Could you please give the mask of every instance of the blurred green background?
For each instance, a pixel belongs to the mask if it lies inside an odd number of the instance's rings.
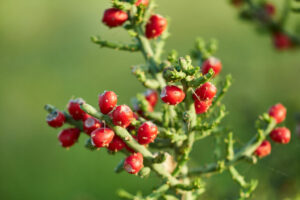
[[[133,95],[144,90],[130,73],[130,65],[143,62],[142,55],[104,49],[100,49],[89,41],[89,36],[98,34],[107,39],[127,42],[128,36],[119,28],[110,30],[101,24],[102,12],[111,5],[108,0],[89,0],[85,1],[73,0],[0,0],[0,125],[0,199],[7,200],[16,199],[71,200],[117,199],[115,192],[118,188],[124,188],[131,192],[140,190],[146,193],[159,181],[153,176],[144,181],[124,173],[117,175],[112,171],[122,156],[109,156],[105,150],[90,153],[83,146],[86,136],[81,136],[79,144],[67,151],[59,146],[56,137],[58,131],[48,127],[45,122],[46,113],[43,109],[44,104],[50,103],[64,109],[71,96],[81,96],[89,103],[97,105],[97,95],[104,90],[114,90],[119,96],[119,102],[128,103]],[[171,18],[170,27],[171,36],[167,45],[168,50],[177,49],[181,55],[186,55],[194,43],[195,37],[202,36],[207,39],[214,37],[219,40],[219,49],[217,56],[222,60],[224,68],[222,75],[230,73],[234,76],[234,83],[225,99],[227,107],[231,114],[227,117],[226,125],[230,125],[240,139],[237,144],[242,144],[254,133],[254,122],[258,115],[267,110],[269,106],[280,101],[288,108],[287,126],[294,130],[294,113],[300,110],[300,51],[277,52],[273,49],[269,36],[257,34],[253,25],[238,20],[236,10],[225,1],[160,0],[158,12]],[[290,145],[273,145],[272,154],[253,166],[243,165],[238,168],[245,174],[247,179],[257,178],[261,181],[253,199],[274,199],[295,198],[300,189],[300,144],[295,132]],[[231,180],[229,174],[225,173],[208,181],[208,190],[202,199],[236,199],[239,189]],[[212,143],[206,140],[198,144],[193,153],[195,163],[201,164],[213,158]],[[294,22],[300,19],[293,15]]]

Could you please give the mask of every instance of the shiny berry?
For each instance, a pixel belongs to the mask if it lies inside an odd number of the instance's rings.
[[[272,16],[276,13],[276,9],[274,5],[270,3],[265,3],[264,5],[264,9],[267,14],[267,15]]]
[[[149,2],[149,0],[137,0],[135,4],[137,6],[141,5],[141,4],[145,6],[148,6]]]
[[[152,143],[155,139],[158,133],[158,129],[156,125],[149,121],[145,122],[139,127],[137,136],[139,144],[147,144]]]
[[[205,83],[195,90],[195,94],[193,96],[194,100],[199,100],[197,101],[201,100],[204,101],[208,100],[212,100],[216,94],[217,92],[217,88],[214,86],[215,85],[209,82],[207,82]]]
[[[173,85],[169,85],[162,89],[160,96],[162,100],[163,101],[168,104],[172,105],[176,105],[184,100],[185,96],[185,93],[178,87]]]
[[[275,119],[277,123],[280,123],[285,120],[286,116],[286,112],[287,112],[285,107],[281,104],[279,103],[273,106],[269,109],[269,115]]]
[[[107,147],[110,151],[114,151],[115,152],[123,149],[126,145],[123,141],[119,136],[115,135],[113,139],[110,143],[108,147]]]
[[[163,17],[159,15],[156,14],[151,16],[147,24],[146,23],[145,34],[148,39],[150,39],[155,38],[159,36],[166,30],[167,24],[167,20]]]
[[[105,92],[99,95],[99,99],[98,102],[100,110],[103,114],[107,114],[112,111],[117,104],[117,95],[112,91],[105,91]]]
[[[63,125],[65,121],[65,117],[63,113],[59,111],[56,111],[51,113],[47,116],[46,120],[49,126],[56,128],[63,126]]]
[[[106,10],[105,11],[102,20],[102,22],[108,26],[109,27],[114,27],[121,26],[128,18],[128,14],[125,12],[119,9],[115,8],[110,8]]]
[[[263,141],[259,147],[258,147],[254,153],[256,153],[254,154],[261,158],[266,156],[270,154],[271,152],[271,145],[269,141],[265,140],[266,141]]]
[[[60,141],[62,147],[69,147],[73,146],[78,139],[80,134],[80,130],[77,128],[67,128],[69,129],[65,129],[60,132],[58,136],[58,140]]]
[[[128,127],[133,119],[134,118],[132,110],[126,105],[119,105],[121,106],[117,106],[115,110],[114,110],[112,114],[113,120],[114,125],[123,127],[124,128]]]
[[[220,72],[222,69],[222,64],[219,59],[218,59],[214,57],[211,57],[209,58],[203,62],[202,67],[202,72],[203,74],[207,74],[211,68],[212,70],[213,68],[214,74],[215,72],[214,76],[217,76]]]
[[[291,138],[291,134],[290,130],[285,127],[279,127],[275,129],[270,133],[270,135],[271,139],[275,142],[283,144],[285,144],[289,143],[289,142]]]
[[[158,95],[156,91],[154,90],[147,90],[145,93],[145,97],[146,99],[153,108],[156,104],[158,100]]]
[[[273,34],[273,43],[276,49],[277,48],[279,50],[283,50],[288,49],[292,47],[292,42],[290,38],[288,37],[290,36],[288,36],[283,33],[278,32]]]
[[[86,119],[88,115],[80,108],[80,105],[85,103],[85,101],[79,98],[80,99],[76,99],[70,100],[70,101],[68,105],[68,110],[70,114],[73,118],[75,120],[84,120]]]
[[[196,114],[201,114],[207,112],[212,103],[212,101],[201,101],[197,100],[194,102],[194,106],[195,108]]]
[[[115,135],[114,131],[109,128],[97,128],[99,129],[95,129],[91,134],[91,136],[92,142],[94,146],[99,148],[104,147],[108,147],[108,146],[113,139]]]
[[[128,173],[133,174],[137,174],[143,167],[143,157],[141,153],[135,153],[131,155],[126,158],[124,162],[124,168]]]
[[[92,135],[91,134],[95,129],[99,128],[103,127],[102,126],[101,122],[97,119],[93,117],[88,117],[85,121],[84,119],[83,126],[84,132],[88,134],[88,135]]]

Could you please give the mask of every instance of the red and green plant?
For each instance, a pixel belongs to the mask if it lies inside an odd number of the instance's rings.
[[[269,34],[272,38],[274,47],[279,50],[283,50],[292,49],[300,46],[300,40],[299,31],[297,34],[297,26],[294,30],[290,30],[290,27],[288,27],[288,21],[292,12],[298,14],[300,11],[299,4],[299,0],[287,0],[283,2],[282,10],[278,10],[274,4],[270,1],[262,0],[230,0],[231,4],[235,6],[239,11],[240,18],[246,21],[250,21],[256,23],[259,31]]]
[[[241,186],[240,199],[249,198],[258,184],[257,180],[246,181],[234,166],[243,161],[254,164],[261,158],[271,153],[271,143],[267,140],[270,133],[271,139],[282,144],[288,143],[290,139],[290,132],[286,127],[276,128],[277,125],[285,120],[286,110],[284,106],[280,104],[271,107],[268,113],[261,114],[256,123],[257,133],[243,146],[236,145],[233,133],[227,130],[221,123],[223,119],[228,113],[225,106],[221,101],[231,84],[231,76],[221,77],[222,64],[220,60],[214,57],[218,45],[214,39],[206,42],[202,39],[198,39],[191,56],[178,57],[176,51],[170,52],[166,58],[162,57],[165,41],[168,37],[167,20],[162,16],[155,13],[155,1],[128,1],[114,0],[111,7],[104,12],[103,23],[109,27],[121,27],[128,32],[132,39],[132,44],[124,44],[102,40],[98,37],[92,37],[92,41],[100,46],[118,50],[142,53],[145,59],[145,63],[132,67],[132,73],[147,90],[143,93],[138,93],[134,99],[132,107],[121,105],[116,94],[112,91],[104,91],[98,98],[98,109],[87,103],[81,98],[73,99],[69,102],[67,111],[61,111],[51,105],[46,105],[45,109],[49,112],[47,119],[48,124],[56,129],[66,124],[70,127],[61,131],[58,138],[62,146],[68,148],[74,145],[80,136],[84,134],[87,139],[85,146],[90,150],[106,149],[113,155],[120,152],[125,155],[115,169],[116,173],[124,171],[144,178],[154,173],[161,179],[161,183],[149,195],[131,194],[123,190],[118,193],[120,198],[137,200],[178,199],[190,200],[196,199],[205,192],[205,184],[202,177],[209,174],[219,174],[228,170],[233,180]],[[209,137],[215,137],[226,144],[226,148],[216,158],[215,162],[193,168],[189,166],[190,154],[195,144]],[[213,154],[214,149],[207,151]],[[215,148],[222,148],[220,144]]]

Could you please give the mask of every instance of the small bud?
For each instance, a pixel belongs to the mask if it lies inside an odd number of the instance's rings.
[[[144,167],[138,172],[138,176],[142,177],[140,178],[145,178],[149,176],[151,172],[151,169],[148,167]]]
[[[174,67],[167,67],[169,68],[165,68],[163,72],[163,77],[164,77],[166,81],[170,82],[174,82],[179,81],[185,78],[186,76],[186,74],[185,73],[181,71],[177,71]]]
[[[168,55],[167,60],[168,58],[168,61],[172,63],[177,61],[178,59],[178,52],[176,50],[172,50]]]

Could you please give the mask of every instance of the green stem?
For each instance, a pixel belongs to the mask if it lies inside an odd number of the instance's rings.
[[[164,184],[162,185],[156,189],[152,191],[152,193],[145,197],[145,200],[156,200],[164,194],[170,187],[168,184]]]
[[[199,78],[194,79],[188,82],[187,83],[188,86],[191,87],[196,88],[213,78],[214,74],[214,71],[211,69],[208,73],[204,75],[199,77]]]
[[[238,171],[232,166],[230,166],[229,169],[229,171],[231,175],[233,180],[237,182],[237,183],[243,187],[247,187],[248,183],[247,183],[242,175],[240,175]]]
[[[96,44],[100,45],[100,47],[105,47],[117,50],[122,50],[126,51],[135,52],[140,51],[140,47],[138,45],[134,44],[123,44],[111,42],[104,40],[102,40],[98,37],[93,37],[95,36],[91,37],[91,41]]]
[[[218,91],[217,97],[214,100],[210,109],[210,110],[217,105],[218,105],[218,104],[222,99],[227,92],[230,87],[232,83],[232,77],[231,75],[227,75],[222,87],[222,89]]]
[[[184,81],[183,80],[184,90],[187,95],[184,101],[185,105],[185,109],[187,110],[187,119],[185,122],[185,132],[187,136],[187,138],[184,142],[180,148],[180,151],[183,153],[178,157],[180,158],[178,161],[177,165],[172,174],[173,176],[177,176],[181,171],[189,159],[189,156],[193,146],[195,138],[195,132],[191,130],[195,127],[196,123],[196,114],[193,102],[192,95],[192,89],[188,87]]]

